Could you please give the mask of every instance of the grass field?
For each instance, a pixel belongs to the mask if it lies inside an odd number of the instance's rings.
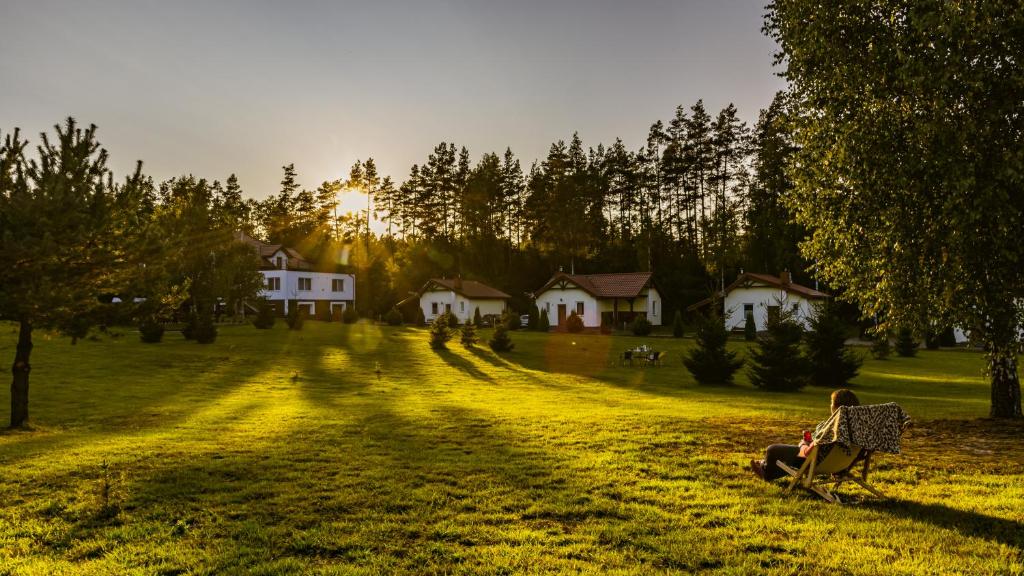
[[[141,345],[134,334],[78,343],[36,336],[30,410],[34,429],[0,434],[0,574],[365,574],[672,573],[757,574],[1022,574],[1024,568],[1024,426],[973,420],[987,414],[988,394],[978,353],[924,351],[915,359],[867,360],[854,386],[864,402],[898,401],[918,422],[905,438],[903,455],[882,457],[874,478],[891,499],[862,498],[851,488],[849,505],[837,506],[764,484],[749,472],[746,464],[769,443],[794,440],[828,412],[827,390],[809,389],[793,394],[770,394],[751,389],[744,377],[731,389],[700,389],[681,365],[680,353],[692,340],[515,333],[516,351],[499,357],[486,348],[432,352],[421,329],[311,323],[301,332],[224,327],[216,344],[201,347],[170,333],[161,345]],[[662,368],[618,367],[612,360],[620,351],[643,341],[670,352]],[[8,328],[0,337],[0,362],[12,358],[15,335]],[[5,385],[0,405],[10,405]]]

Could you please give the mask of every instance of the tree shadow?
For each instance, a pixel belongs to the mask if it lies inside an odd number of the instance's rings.
[[[493,377],[482,370],[469,361],[448,349],[443,348],[441,349],[434,349],[435,354],[451,367],[460,371],[471,377],[489,382],[494,381]]]
[[[1018,521],[995,517],[981,513],[953,508],[942,504],[926,504],[909,500],[891,498],[886,500],[866,500],[858,506],[893,516],[930,524],[948,530],[953,530],[963,536],[993,540],[1024,551],[1024,523]]]

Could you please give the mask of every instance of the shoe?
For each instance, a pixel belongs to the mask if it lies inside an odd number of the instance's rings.
[[[762,460],[750,460],[750,466],[751,470],[760,478],[765,481],[765,474]]]

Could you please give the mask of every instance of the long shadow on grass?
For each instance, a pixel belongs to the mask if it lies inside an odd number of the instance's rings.
[[[940,504],[927,504],[901,499],[890,499],[878,501],[869,500],[862,503],[860,507],[871,509],[894,516],[934,525],[944,529],[953,530],[966,537],[975,537],[995,541],[1024,550],[1024,523],[1012,520],[990,516],[985,514],[953,508]]]
[[[473,378],[486,381],[493,381],[492,377],[467,360],[447,349],[435,349],[434,352],[439,357],[447,364]]]

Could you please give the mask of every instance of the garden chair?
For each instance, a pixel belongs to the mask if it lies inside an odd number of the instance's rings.
[[[777,466],[792,477],[784,493],[789,493],[798,485],[816,494],[831,503],[842,503],[835,491],[844,483],[851,482],[860,486],[877,497],[885,497],[882,493],[867,482],[872,456],[876,451],[900,454],[899,442],[903,433],[912,421],[896,403],[878,405],[841,407],[828,420],[821,424],[815,432],[815,443],[799,470],[778,461]]]
[[[627,364],[632,367],[633,353],[630,349],[622,353],[621,360],[622,366]]]

